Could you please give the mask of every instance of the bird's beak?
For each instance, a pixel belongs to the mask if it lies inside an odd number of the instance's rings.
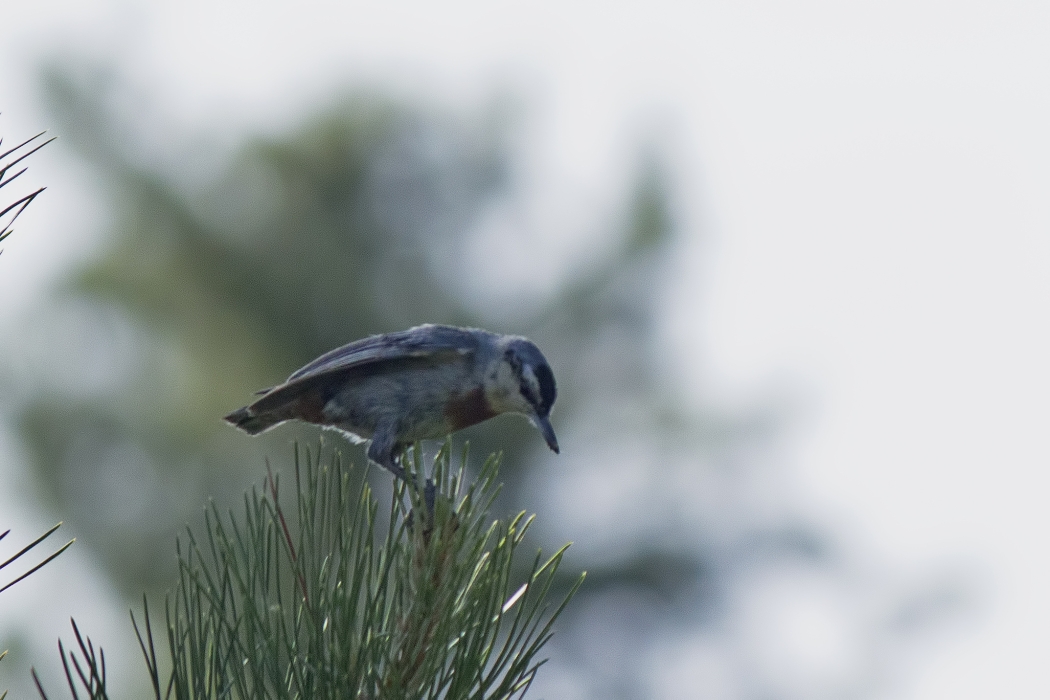
[[[542,434],[546,442],[552,451],[557,454],[559,453],[559,448],[556,436],[548,417],[534,416],[534,423]]]

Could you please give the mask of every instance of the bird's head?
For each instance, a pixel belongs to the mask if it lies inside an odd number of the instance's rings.
[[[557,391],[553,373],[546,359],[535,344],[523,337],[505,336],[498,345],[499,355],[490,367],[485,379],[485,393],[490,406],[499,413],[514,412],[526,415],[542,434],[551,450],[558,454],[559,447],[549,416]]]

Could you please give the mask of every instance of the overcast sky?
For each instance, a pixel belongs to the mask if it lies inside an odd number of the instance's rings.
[[[577,255],[627,186],[624,179],[641,143],[654,140],[676,171],[688,252],[680,260],[665,331],[679,365],[693,370],[687,382],[715,403],[786,394],[802,408],[783,450],[796,475],[800,498],[886,559],[912,567],[946,564],[969,567],[988,583],[983,612],[968,631],[931,654],[904,694],[915,698],[1050,697],[1050,509],[1045,504],[1050,477],[1050,340],[1050,4],[1015,2],[534,2],[351,3],[195,2],[8,2],[0,51],[0,131],[9,139],[48,126],[32,81],[38,60],[71,51],[115,60],[163,118],[194,132],[206,123],[219,135],[282,128],[318,106],[332,88],[350,83],[386,84],[405,94],[469,108],[508,88],[525,102],[532,225],[566,261]],[[0,260],[1,332],[42,293],[49,279],[89,248],[105,216],[86,180],[60,148],[48,148],[30,172],[51,189],[24,217]]]

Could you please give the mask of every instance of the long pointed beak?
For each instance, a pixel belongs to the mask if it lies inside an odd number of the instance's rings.
[[[556,436],[548,417],[533,416],[533,422],[540,431],[549,447],[554,453],[559,454],[559,448]]]

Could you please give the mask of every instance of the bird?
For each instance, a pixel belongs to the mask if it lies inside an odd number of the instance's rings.
[[[408,483],[408,478],[398,459],[405,447],[420,440],[437,439],[505,413],[524,414],[539,431],[552,451],[559,454],[559,445],[549,417],[557,392],[553,371],[539,348],[526,337],[494,333],[483,329],[427,324],[400,331],[367,337],[327,352],[291,374],[284,383],[258,392],[261,398],[224,416],[225,421],[253,436],[287,421],[298,420],[339,431],[355,442],[370,441],[366,457]],[[428,500],[432,499],[433,485],[428,481]]]

